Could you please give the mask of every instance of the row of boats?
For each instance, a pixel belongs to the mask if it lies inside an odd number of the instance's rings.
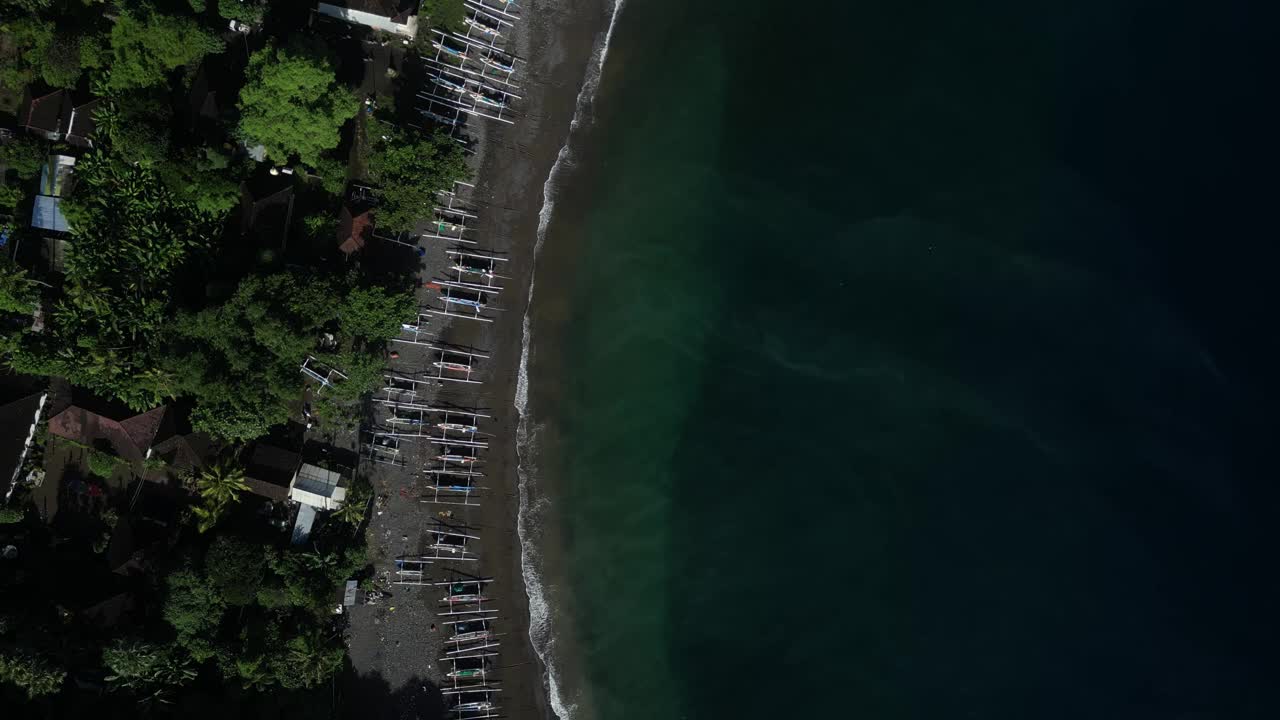
[[[483,430],[488,417],[481,409],[441,401],[442,389],[478,387],[485,353],[447,343],[440,336],[443,324],[458,320],[491,323],[502,309],[493,304],[508,277],[502,273],[503,254],[478,248],[476,213],[463,198],[474,194],[474,187],[461,182],[438,196],[431,225],[418,241],[447,242],[445,276],[426,283],[433,296],[414,323],[403,324],[397,342],[427,353],[426,361],[413,375],[389,374],[377,398],[385,410],[385,421],[374,433],[386,456],[401,457],[400,442],[432,448],[423,454],[428,462],[417,468],[419,500],[441,507],[478,505],[483,488],[483,459],[490,435]],[[439,590],[436,613],[443,635],[439,659],[440,686],[449,714],[455,720],[477,720],[499,717],[502,687],[498,681],[499,615],[489,589],[492,580],[474,574],[468,569],[479,563],[479,534],[450,510],[442,510],[433,520],[416,555],[396,559],[396,584]],[[467,118],[478,117],[510,124],[515,120],[512,104],[520,99],[514,79],[520,59],[503,49],[521,13],[518,4],[505,0],[463,0],[467,10],[463,32],[432,31],[433,56],[425,57],[430,85],[418,95],[423,116],[447,128],[456,138]]]

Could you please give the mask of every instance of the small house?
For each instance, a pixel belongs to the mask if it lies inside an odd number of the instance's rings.
[[[283,502],[289,499],[291,485],[301,463],[300,453],[259,442],[250,455],[246,467],[246,482],[251,492],[275,502]]]
[[[346,483],[340,472],[305,463],[299,467],[291,485],[289,495],[290,499],[313,508],[323,510],[335,510],[341,507],[346,497]]]
[[[102,100],[96,98],[78,103],[69,90],[59,89],[36,95],[29,92],[19,115],[19,124],[30,133],[51,141],[65,141],[73,145],[89,148],[93,146],[91,138],[96,128],[92,115]]]
[[[344,207],[340,215],[337,236],[339,250],[348,257],[354,253],[364,248],[373,231],[373,224],[371,212],[367,210],[356,215],[349,207]]]
[[[242,237],[250,238],[255,247],[283,249],[285,245],[294,207],[293,179],[287,175],[265,175],[250,182],[241,183],[241,194],[239,226]]]

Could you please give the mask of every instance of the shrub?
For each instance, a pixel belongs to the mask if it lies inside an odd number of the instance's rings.
[[[90,450],[87,458],[87,462],[89,470],[92,474],[105,479],[110,479],[114,474],[118,466],[122,461],[118,458],[108,453],[97,450]]]

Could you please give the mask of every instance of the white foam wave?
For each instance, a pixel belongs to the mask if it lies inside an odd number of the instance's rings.
[[[528,366],[531,342],[531,324],[527,309],[522,324],[522,347],[514,403],[519,415],[517,442],[519,489],[519,505],[517,531],[521,546],[522,571],[529,601],[529,635],[532,646],[546,669],[547,689],[552,710],[560,720],[572,720],[577,707],[564,697],[558,676],[554,653],[555,638],[540,566],[536,536],[547,501],[544,497],[534,501],[531,497],[537,473],[534,465],[536,432],[528,412]],[[610,41],[625,0],[614,0],[607,30],[594,47],[578,97],[569,133],[543,186],[543,203],[540,211],[533,257],[534,267],[553,213],[557,181],[564,168],[572,163],[571,140],[582,121],[588,119],[607,55]],[[527,300],[532,303],[536,274],[530,280]]]

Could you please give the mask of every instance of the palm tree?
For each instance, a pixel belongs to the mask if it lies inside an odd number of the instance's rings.
[[[219,462],[202,470],[197,484],[198,492],[206,502],[207,506],[220,508],[234,502],[238,501],[240,493],[248,491],[244,469],[225,462]]]
[[[193,514],[197,521],[197,529],[199,533],[204,533],[211,529],[219,520],[225,505],[211,505],[209,506],[197,506],[192,509]]]
[[[287,663],[295,682],[306,688],[314,687],[332,676],[342,666],[343,650],[326,641],[318,630],[294,638],[287,643]]]
[[[343,505],[333,513],[333,517],[354,527],[358,527],[364,518],[371,494],[370,488],[366,484],[361,483],[352,487]]]
[[[237,673],[242,682],[242,688],[246,690],[264,690],[274,682],[271,673],[265,665],[265,658],[260,655],[255,657],[246,659],[239,659],[235,661]]]

